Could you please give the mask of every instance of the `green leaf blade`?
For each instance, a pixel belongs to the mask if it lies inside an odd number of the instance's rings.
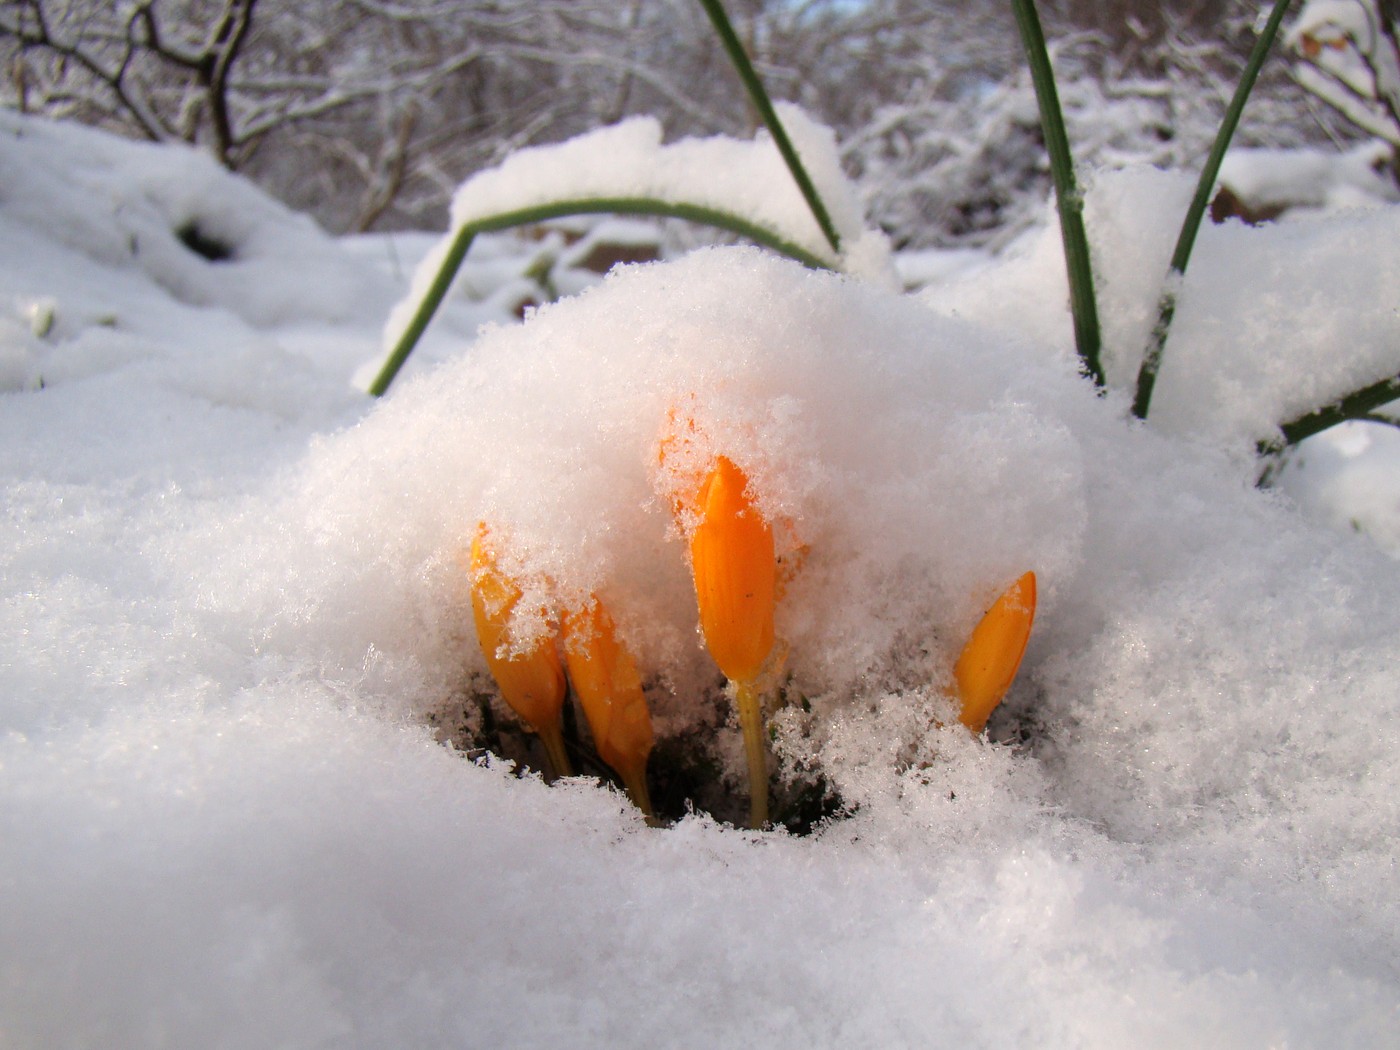
[[[441,305],[476,236],[575,215],[600,214],[678,218],[736,234],[813,269],[833,269],[832,264],[767,227],[736,214],[705,205],[641,197],[597,197],[555,201],[485,216],[464,224],[451,233],[450,246],[426,290],[367,390],[377,398],[386,393]]]

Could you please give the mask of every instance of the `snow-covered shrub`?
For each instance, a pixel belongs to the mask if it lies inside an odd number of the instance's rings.
[[[1028,75],[1022,70],[1003,79],[968,86],[953,100],[941,96],[936,78],[930,78],[927,98],[912,98],[884,108],[842,143],[843,159],[857,181],[871,221],[891,236],[897,247],[955,246],[998,247],[1041,221],[1051,182],[1036,100]],[[1142,164],[1176,167],[1205,155],[1218,118],[1221,104],[1208,92],[1141,76],[1106,82],[1086,64],[1099,43],[1092,38],[1056,42],[1054,59],[1060,80],[1060,98],[1077,156],[1101,168]]]
[[[1296,74],[1299,83],[1367,134],[1389,144],[1392,153],[1391,166],[1395,167],[1394,154],[1400,147],[1400,48],[1393,4],[1379,4],[1374,0],[1311,0],[1303,5],[1285,40],[1300,61]]]
[[[1051,184],[1034,92],[1024,68],[970,82],[957,74],[956,57],[932,51],[923,56],[927,69],[906,97],[887,103],[842,136],[842,161],[857,183],[871,222],[886,232],[898,247],[1001,247],[1041,220]],[[1195,169],[1205,159],[1226,107],[1238,59],[1215,40],[1175,35],[1143,45],[1146,54],[1133,69],[1123,69],[1105,57],[1103,41],[1093,34],[1055,39],[1052,46],[1060,100],[1077,161],[1089,168],[1111,170],[1142,165],[1174,169]],[[1314,120],[1300,121],[1302,94],[1277,70],[1266,70],[1264,83],[1251,99],[1249,120],[1239,133],[1242,144],[1257,148],[1291,149],[1312,144],[1307,131]]]

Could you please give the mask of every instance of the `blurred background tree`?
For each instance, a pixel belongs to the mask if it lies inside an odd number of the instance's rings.
[[[0,103],[155,140],[194,143],[334,231],[442,227],[451,192],[466,176],[523,146],[550,142],[638,113],[657,115],[669,135],[751,134],[756,120],[694,0],[13,0],[0,4],[0,55],[7,68]],[[874,219],[902,246],[997,245],[1039,218],[1049,189],[1036,111],[1008,5],[962,0],[729,0],[727,7],[775,98],[794,100],[835,129]],[[1084,164],[1194,166],[1202,160],[1248,47],[1260,6],[1238,0],[1042,0],[1077,158]],[[1237,142],[1279,146],[1352,141],[1365,134],[1333,106],[1321,104],[1275,59],[1255,94]]]

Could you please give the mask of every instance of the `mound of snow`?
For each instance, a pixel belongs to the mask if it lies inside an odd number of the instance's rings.
[[[47,234],[56,244],[92,262],[120,271],[137,270],[181,302],[200,307],[219,306],[260,327],[311,316],[329,322],[380,317],[390,304],[385,287],[374,281],[307,217],[291,211],[218,166],[207,154],[192,148],[125,142],[81,126],[55,124],[0,110],[0,213],[6,223],[21,223]],[[7,242],[19,236],[8,230]]]

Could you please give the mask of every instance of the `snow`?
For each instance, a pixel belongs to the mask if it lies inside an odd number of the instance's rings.
[[[1238,222],[1204,223],[1178,296],[1178,306],[1150,411],[1154,427],[1250,457],[1257,442],[1276,437],[1276,427],[1336,398],[1394,374],[1393,346],[1400,345],[1400,317],[1390,303],[1400,267],[1400,214],[1370,195],[1325,212],[1314,210],[1255,229]],[[1109,385],[1131,392],[1152,325],[1181,220],[1195,187],[1188,174],[1142,168],[1098,173],[1085,202]],[[1066,358],[1073,353],[1072,334],[1061,321],[1067,296],[1057,228],[1048,225],[1023,237],[994,271],[974,270],[928,289],[921,297],[938,311],[1055,347]],[[1348,170],[1351,156],[1344,156],[1331,170]]]
[[[892,281],[887,247],[880,236],[864,232],[858,201],[841,169],[833,134],[797,108],[784,104],[777,107],[783,125],[826,206],[847,254],[837,259],[768,132],[762,128],[750,143],[726,137],[688,138],[663,145],[660,121],[649,117],[631,118],[555,144],[517,150],[498,166],[475,174],[462,184],[452,199],[450,228],[421,260],[407,295],[388,318],[382,338],[386,352],[398,342],[461,229],[492,218],[558,201],[631,198],[706,208],[742,218],[761,217],[758,225],[816,258],[840,262],[846,270]]]
[[[1220,181],[1253,207],[1320,208],[1330,212],[1351,208],[1364,208],[1379,200],[1394,201],[1397,195],[1394,181],[1382,176],[1390,151],[1384,143],[1373,140],[1339,154],[1312,149],[1236,149],[1227,154],[1221,170]]]
[[[1149,1046],[1388,1045],[1400,1010],[1398,566],[1364,535],[1318,523],[1370,488],[1354,434],[1305,454],[1285,497],[1254,490],[1250,443],[1302,403],[1385,367],[1397,232],[1392,208],[1203,231],[1186,283],[1150,426],[1128,426],[1124,390],[1190,185],[1182,176],[1133,171],[1093,181],[1086,211],[1100,269],[1114,391],[1100,399],[1076,374],[1053,228],[914,297],[734,247],[626,270],[515,325],[498,303],[457,299],[440,320],[429,359],[376,404],[349,384],[427,239],[333,241],[193,155],[0,114],[0,443],[2,447],[0,737],[0,1038],[6,1046]],[[650,830],[619,794],[583,776],[553,786],[443,746],[436,730],[486,688],[458,560],[479,519],[493,522],[532,602],[601,592],[644,671],[660,737],[713,763],[717,816],[742,777],[741,746],[702,648],[670,497],[685,464],[656,458],[669,410],[680,407],[706,444],[742,460],[787,552],[806,551],[779,610],[794,702],[772,717],[780,773],[818,771],[845,809],[812,835],[740,831],[701,811]],[[1033,567],[1043,599],[1021,676],[982,740],[954,725],[940,687],[988,595]],[[232,260],[210,263],[172,233],[193,216],[236,246]],[[1396,507],[1369,506],[1367,524],[1394,529]]]
[[[496,215],[562,199],[634,197],[705,206],[742,216],[762,216],[775,231],[821,258],[831,251],[770,136],[762,130],[751,143],[720,136],[705,139],[689,138],[663,145],[660,122],[648,116],[628,119],[559,144],[518,150],[497,167],[474,174],[459,189],[451,206],[454,229]],[[842,237],[857,237],[864,226],[855,199],[846,188],[831,132],[817,125],[798,108],[783,104],[778,115],[825,200],[832,200],[832,219]]]

